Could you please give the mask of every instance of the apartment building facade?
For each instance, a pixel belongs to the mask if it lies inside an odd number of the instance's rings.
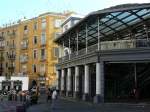
[[[2,71],[0,71],[1,75],[10,77],[8,76],[15,75],[28,75],[31,83],[32,80],[36,80],[40,86],[50,85],[54,83],[56,78],[55,65],[57,62],[58,49],[56,44],[53,41],[53,40],[57,34],[61,32],[60,26],[62,21],[66,18],[66,14],[58,13],[45,13],[43,14],[42,14],[37,17],[31,19],[19,21],[18,22],[17,24],[8,26],[1,29],[0,30],[0,51],[1,57],[4,57],[0,59]]]

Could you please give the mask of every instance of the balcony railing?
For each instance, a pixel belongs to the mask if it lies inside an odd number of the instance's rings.
[[[3,72],[4,70],[4,68],[2,67],[0,67],[0,72]]]
[[[0,41],[3,41],[5,39],[4,36],[0,36]]]
[[[24,63],[28,62],[28,58],[23,58],[25,59],[20,59],[21,64],[22,63]]]
[[[22,44],[21,47],[22,50],[24,50],[28,48],[28,44]]]
[[[8,54],[8,59],[13,60],[15,60],[16,56],[17,55],[11,55],[13,54],[9,55]]]
[[[16,37],[16,33],[14,32],[9,34],[10,38],[15,38]]]
[[[28,30],[24,30],[24,35],[27,35],[28,34]]]
[[[8,70],[14,71],[15,67],[16,66],[8,66]]]
[[[9,45],[10,50],[11,49],[15,49],[16,47],[16,45]]]
[[[46,40],[45,42],[41,42],[41,46],[46,46]]]
[[[0,61],[4,61],[4,57],[2,56],[0,56]]]
[[[43,61],[47,60],[46,59],[46,56],[41,56],[40,60]]]
[[[0,50],[4,50],[5,46],[0,45]]]
[[[136,39],[132,40],[125,40],[109,41],[101,42],[99,46],[100,46],[100,50],[102,51],[109,50],[126,49],[141,48],[150,47],[150,40],[144,39]],[[66,60],[72,59],[76,57],[92,53],[93,52],[99,51],[98,50],[98,44],[94,44],[96,45],[89,46],[87,47],[87,51],[86,53],[86,48],[79,50],[77,54],[77,52],[73,52],[72,54],[63,57],[58,60],[60,62],[62,62]]]

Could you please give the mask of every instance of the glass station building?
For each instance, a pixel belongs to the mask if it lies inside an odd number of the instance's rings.
[[[120,102],[125,101],[150,101],[150,42],[150,4],[148,3],[146,4],[128,4],[120,5],[101,10],[96,11],[89,14],[84,18],[65,32],[55,40],[56,43],[64,48],[69,48],[71,52],[67,55],[60,58],[56,66],[58,78],[58,88],[61,94],[70,97],[97,102],[120,101]]]

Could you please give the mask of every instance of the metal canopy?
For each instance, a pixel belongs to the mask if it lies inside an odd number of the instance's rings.
[[[91,13],[87,16],[84,18],[78,23],[72,27],[67,31],[62,34],[62,35],[54,41],[59,44],[63,44],[64,42],[64,46],[69,47],[69,37],[70,39],[70,47],[73,49],[75,49],[77,38],[76,36],[78,32],[78,44],[79,44],[78,48],[81,49],[86,47],[86,40],[88,45],[88,46],[92,45],[98,42],[98,24],[99,26],[99,32],[100,40],[103,41],[108,41],[120,39],[139,38],[146,38],[148,36],[150,24],[150,5],[149,3],[147,4],[129,4],[121,5],[102,10]],[[87,25],[87,29],[86,27]]]

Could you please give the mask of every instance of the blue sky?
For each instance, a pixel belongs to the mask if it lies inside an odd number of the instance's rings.
[[[24,16],[28,18],[28,19],[39,15],[40,14],[46,12],[62,12],[68,10],[74,11],[78,13],[85,14],[87,14],[93,11],[99,10],[107,7],[119,4],[128,3],[150,3],[150,0],[2,0],[0,3],[0,26],[2,26],[4,24],[16,21],[19,19],[24,17]]]

